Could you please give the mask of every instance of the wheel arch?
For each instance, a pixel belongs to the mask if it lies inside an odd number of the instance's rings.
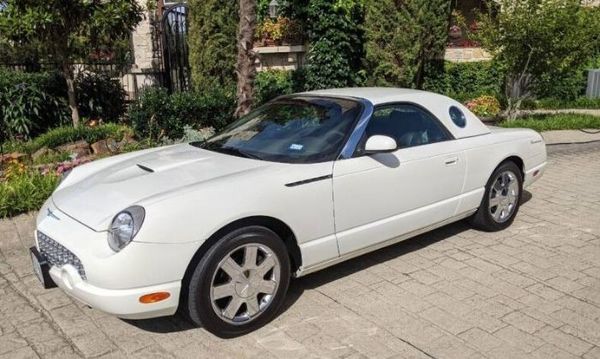
[[[516,164],[520,170],[523,181],[525,177],[525,171],[524,162],[522,158],[516,155],[512,155],[504,159],[493,169],[492,174],[499,167],[504,163],[508,162],[512,162]]]
[[[291,272],[294,273],[299,269],[302,264],[301,252],[295,235],[290,227],[282,221],[276,218],[268,216],[252,216],[236,220],[224,226],[212,234],[198,249],[188,264],[183,279],[182,291],[186,290],[189,279],[191,277],[196,266],[206,252],[225,235],[237,229],[250,226],[263,226],[275,232],[284,242],[287,248],[291,263]]]

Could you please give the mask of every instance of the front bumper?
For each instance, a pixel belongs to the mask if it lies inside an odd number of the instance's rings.
[[[175,314],[178,306],[181,282],[188,264],[200,243],[169,244],[147,243],[134,241],[117,254],[108,247],[105,231],[97,232],[80,223],[55,207],[50,199],[39,212],[35,236],[37,249],[44,255],[40,247],[40,233],[58,244],[51,248],[58,249],[50,255],[52,259],[48,273],[54,283],[70,296],[91,307],[122,318],[135,319],[142,319]],[[141,296],[159,292],[169,292],[169,297],[159,302],[143,304],[139,301]]]
[[[101,288],[91,285],[83,280],[74,266],[68,264],[61,267],[52,266],[49,272],[54,283],[66,293],[81,302],[95,309],[127,319],[143,319],[169,315],[173,315],[177,310],[181,285],[181,281],[177,281],[153,286],[130,289],[113,290]],[[159,302],[150,304],[143,304],[139,302],[139,298],[144,295],[156,292],[167,292],[171,294],[169,298]]]

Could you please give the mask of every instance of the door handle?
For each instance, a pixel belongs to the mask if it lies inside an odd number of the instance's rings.
[[[449,157],[451,158],[446,158],[444,161],[445,165],[449,166],[452,165],[456,164],[458,161],[458,157]]]

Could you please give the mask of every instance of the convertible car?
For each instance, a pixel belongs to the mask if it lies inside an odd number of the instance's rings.
[[[40,211],[37,219],[36,246],[30,249],[34,270],[45,287],[57,286],[86,305],[123,318],[138,319],[172,315],[179,309],[194,323],[221,337],[230,337],[246,333],[272,320],[283,303],[290,280],[464,218],[483,231],[498,231],[510,226],[517,214],[523,189],[542,176],[546,163],[546,149],[541,136],[532,130],[489,128],[459,102],[437,94],[413,90],[384,88],[353,88],[316,91],[280,97],[260,107],[206,141],[181,144],[119,155],[77,167],[64,179]]]

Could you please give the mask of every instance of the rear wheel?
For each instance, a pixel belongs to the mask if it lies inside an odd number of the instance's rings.
[[[486,190],[480,206],[476,213],[471,217],[470,222],[474,227],[487,231],[498,231],[506,228],[510,226],[514,220],[519,209],[522,191],[522,183],[523,181],[520,169],[514,162],[509,161],[501,164],[494,172],[486,185]]]
[[[273,232],[265,227],[251,226],[234,231],[221,239],[205,254],[196,267],[189,283],[187,303],[187,314],[194,323],[221,337],[231,337],[247,333],[256,329],[270,321],[277,313],[284,299],[290,280],[290,263],[285,243]]]

